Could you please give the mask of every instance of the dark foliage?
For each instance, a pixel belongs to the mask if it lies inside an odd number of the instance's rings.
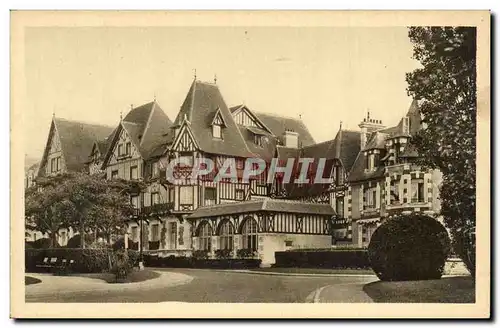
[[[170,256],[166,257],[161,257],[149,255],[144,255],[144,265],[150,267],[164,267],[187,268],[225,269],[247,269],[260,267],[261,260],[257,259],[211,259],[205,258],[183,257]]]
[[[370,268],[367,251],[364,249],[333,249],[331,250],[317,250],[319,251],[309,250],[303,251],[299,250],[291,251],[275,252],[275,258],[276,260],[275,267],[287,267],[310,268]]]
[[[439,279],[443,273],[445,262],[450,252],[450,240],[447,232],[443,225],[433,218],[419,213],[410,214],[388,219],[377,228],[371,238],[368,250],[369,259],[372,268],[380,280],[390,281]]]
[[[69,248],[81,248],[82,246],[81,240],[81,236],[79,233],[68,240],[67,245],[64,247]],[[88,234],[85,234],[84,237],[85,241],[85,245],[89,245],[93,243],[94,241],[94,237]]]
[[[27,249],[25,252],[25,268],[26,272],[47,272],[58,273],[63,263],[64,258],[68,266],[67,271],[77,273],[94,273],[109,272],[112,265],[113,257],[113,252],[110,248],[100,249],[86,249],[78,248],[74,249],[68,248],[53,248],[49,249]],[[137,252],[128,250],[128,257],[131,266],[135,265],[138,257]],[[44,258],[58,258],[52,267],[42,267]],[[69,264],[72,259],[73,264]]]
[[[125,249],[125,242],[124,238],[120,238],[113,243],[112,248],[113,250],[124,249]],[[128,247],[131,248],[131,247],[134,243],[129,237],[128,239]]]
[[[421,158],[421,164],[431,168],[437,168],[443,175],[443,180],[440,186],[441,214],[452,237],[454,250],[463,260],[470,272],[474,275],[475,269],[476,177],[476,117],[477,109],[476,80],[476,27],[410,27],[408,36],[413,44],[413,57],[423,65],[407,75],[408,93],[418,101],[426,128],[421,130],[412,140]]]
[[[42,238],[37,240],[32,243],[32,248],[39,249],[47,248],[51,247],[52,242],[50,238]],[[59,247],[59,245],[57,244],[53,247]]]

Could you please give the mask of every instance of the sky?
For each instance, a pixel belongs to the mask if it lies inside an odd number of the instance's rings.
[[[113,126],[118,124],[121,112],[125,116],[131,105],[138,106],[156,99],[160,106],[173,121],[187,93],[196,71],[197,79],[212,82],[217,75],[217,83],[228,106],[245,103],[252,111],[278,114],[302,119],[317,143],[334,138],[341,120],[344,128],[356,130],[369,109],[371,118],[380,119],[389,126],[395,125],[406,112],[411,102],[406,90],[405,74],[418,67],[418,63],[411,58],[412,48],[405,27],[238,27],[32,27],[25,29],[25,67],[27,104],[24,110],[25,152],[28,157],[40,159],[45,146],[53,113],[58,117]]]

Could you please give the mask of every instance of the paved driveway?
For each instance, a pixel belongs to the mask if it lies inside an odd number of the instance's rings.
[[[92,290],[73,292],[57,293],[50,295],[26,295],[26,302],[169,302],[245,302],[249,303],[270,302],[286,303],[303,302],[310,302],[315,301],[324,302],[323,298],[318,292],[322,287],[330,286],[322,289],[331,294],[335,289],[335,285],[339,285],[339,291],[346,292],[345,285],[361,285],[377,279],[373,277],[347,276],[330,277],[265,275],[259,274],[231,272],[224,272],[213,270],[181,269],[154,269],[161,271],[175,272],[191,276],[193,279],[190,283],[178,286],[157,288],[144,290],[140,288],[135,289],[119,290],[115,289],[106,291],[98,290]],[[357,300],[346,295],[346,302],[356,302]]]

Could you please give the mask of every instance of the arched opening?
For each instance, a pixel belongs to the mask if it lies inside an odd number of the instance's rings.
[[[225,220],[221,222],[221,223],[218,230],[219,240],[219,249],[230,250],[234,249],[233,248],[233,242],[234,228],[232,223],[229,220]]]
[[[210,225],[207,221],[203,221],[200,225],[198,229],[198,235],[197,233],[198,241],[198,248],[199,250],[203,250],[210,251],[211,249],[211,245],[212,229]]]
[[[258,241],[258,226],[256,221],[254,218],[248,217],[243,223],[241,230],[242,238],[242,249],[248,249],[253,251],[257,251]]]

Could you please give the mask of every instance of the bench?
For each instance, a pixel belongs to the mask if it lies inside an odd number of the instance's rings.
[[[42,263],[35,266],[38,268],[42,268],[46,270],[47,272],[51,272],[61,274],[70,273],[71,269],[75,262],[72,259],[68,261],[68,260],[64,258],[59,261],[57,257],[50,257],[52,258],[45,257]]]

